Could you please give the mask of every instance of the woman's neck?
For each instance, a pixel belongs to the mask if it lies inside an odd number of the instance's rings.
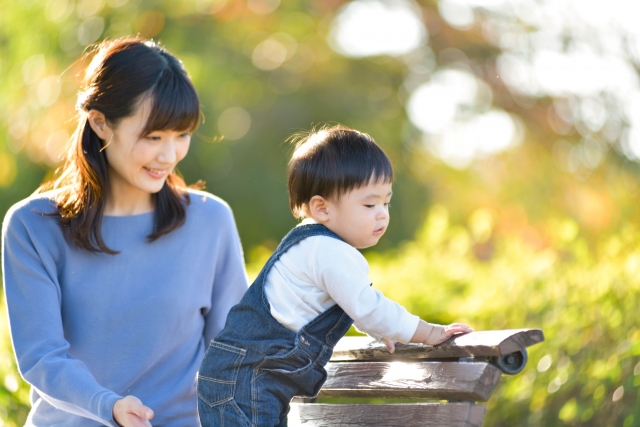
[[[110,180],[110,184],[109,193],[105,202],[105,206],[104,215],[113,216],[125,216],[136,215],[153,211],[154,205],[153,195],[131,186],[118,180]]]

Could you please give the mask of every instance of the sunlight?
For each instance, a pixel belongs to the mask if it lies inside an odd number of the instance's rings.
[[[380,380],[380,383],[389,383],[399,381],[416,380],[421,381],[425,376],[425,369],[420,364],[412,363],[408,363],[396,361],[388,364],[388,367]]]
[[[437,4],[441,16],[450,26],[463,31],[478,27],[480,13],[483,18],[481,31],[487,40],[502,49],[496,63],[496,78],[502,80],[525,108],[530,108],[528,97],[554,96],[570,100],[565,112],[554,106],[556,113],[565,121],[561,123],[551,117],[554,127],[562,135],[563,123],[576,128],[586,142],[580,149],[593,146],[598,138],[610,143],[621,134],[611,122],[617,120],[629,123],[630,127],[622,137],[622,151],[631,159],[640,160],[640,109],[633,95],[639,92],[640,82],[632,58],[640,63],[640,26],[636,25],[640,12],[640,2],[613,0],[604,8],[595,0],[442,0]],[[478,106],[473,87],[484,83],[471,74],[458,71],[454,78],[437,74],[413,91],[407,104],[407,113],[412,123],[425,133],[425,141],[433,153],[455,167],[466,167],[476,155],[498,152],[518,141],[518,129],[510,115],[496,110],[489,114]],[[603,148],[592,161],[582,162],[591,169],[601,161]],[[584,37],[569,37],[568,34],[584,34]]]
[[[458,121],[444,131],[440,138],[434,138],[428,141],[430,150],[449,165],[458,168],[466,168],[476,157],[498,153],[519,142],[519,137],[514,121],[508,113],[500,110],[493,110],[485,114],[475,116],[466,121]]]
[[[533,62],[533,71],[540,88],[544,92],[553,95],[589,95],[603,90],[622,91],[637,85],[637,76],[629,64],[616,57],[601,56],[591,51],[575,52],[567,54],[550,51],[542,51],[537,54]]]
[[[396,0],[392,2],[385,2],[377,0],[357,0],[342,7],[332,25],[330,42],[335,50],[344,55],[354,57],[361,57],[381,55],[399,56],[412,51],[425,43],[427,36],[423,23],[420,18],[415,3],[405,0]]]
[[[418,87],[412,94],[407,104],[407,112],[412,123],[425,133],[425,140],[432,153],[453,167],[464,168],[477,156],[497,153],[518,142],[518,131],[512,117],[506,112],[491,107],[491,91],[485,83],[466,71],[449,69],[437,72],[429,82]]]
[[[453,70],[445,70],[437,73],[429,82],[418,87],[411,96],[407,106],[408,114],[412,122],[423,131],[430,134],[437,134],[442,132],[458,115],[470,110],[476,97],[477,87],[477,80],[473,75],[465,71]]]
[[[300,417],[300,412],[299,407],[297,403],[294,403],[290,405],[290,410],[287,416],[287,425],[293,427],[298,427],[302,425],[302,423]]]

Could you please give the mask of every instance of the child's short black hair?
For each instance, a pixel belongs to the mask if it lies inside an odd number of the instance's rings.
[[[314,195],[328,199],[336,198],[354,189],[367,185],[372,180],[387,183],[394,181],[393,170],[390,160],[384,152],[369,135],[343,126],[333,126],[302,134],[293,135],[291,139],[295,144],[295,150],[289,163],[288,172],[288,187],[290,208],[296,218],[303,218],[305,214],[304,208]]]

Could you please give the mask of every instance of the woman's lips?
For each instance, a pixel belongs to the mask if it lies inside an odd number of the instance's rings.
[[[158,179],[164,178],[168,173],[170,169],[156,169],[147,167],[143,167],[143,168],[147,173],[147,174],[153,178]]]

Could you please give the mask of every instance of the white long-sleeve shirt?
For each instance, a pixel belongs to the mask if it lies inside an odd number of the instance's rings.
[[[271,307],[271,313],[278,322],[295,333],[324,311],[337,303],[353,320],[357,328],[377,339],[385,338],[404,343],[408,343],[418,327],[419,317],[411,314],[402,306],[386,297],[378,290],[372,287],[368,277],[369,267],[365,258],[358,250],[343,241],[327,236],[311,236],[294,245],[275,263],[267,276],[265,287],[265,293]]]

